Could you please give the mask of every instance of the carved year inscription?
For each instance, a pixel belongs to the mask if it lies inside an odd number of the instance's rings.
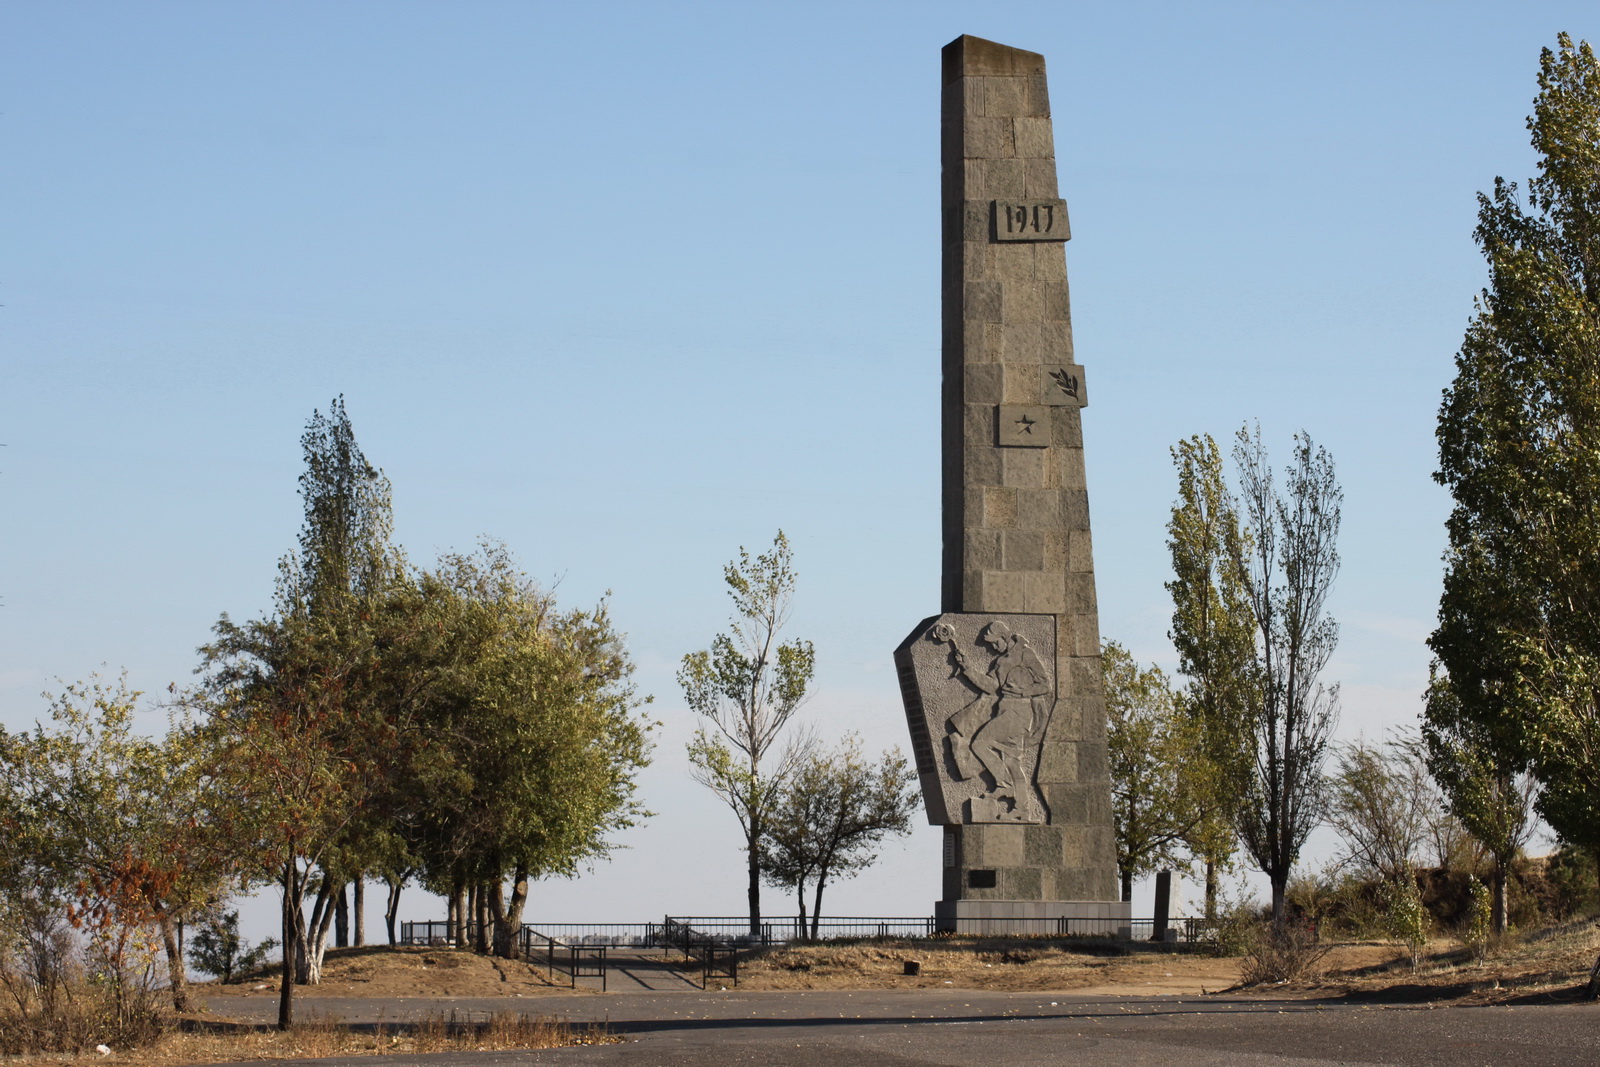
[[[993,201],[992,209],[995,240],[1002,241],[1065,241],[1071,237],[1065,201],[1060,199],[1036,199],[1038,200]]]

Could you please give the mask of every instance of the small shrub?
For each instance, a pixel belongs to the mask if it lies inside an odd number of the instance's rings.
[[[1385,888],[1385,928],[1391,937],[1399,941],[1407,948],[1413,971],[1419,967],[1428,936],[1428,919],[1415,878],[1409,876],[1389,884]]]
[[[82,946],[55,911],[26,906],[6,910],[14,925],[0,928],[0,1055],[85,1053],[102,1044],[121,1050],[151,1043],[163,1032],[153,983],[154,951],[127,928],[109,928],[93,933]]]
[[[1469,897],[1466,917],[1462,930],[1463,945],[1477,962],[1482,962],[1488,952],[1492,937],[1492,893],[1488,886],[1480,879],[1473,877],[1468,892]]]
[[[1262,924],[1262,910],[1254,898],[1245,896],[1231,897],[1224,896],[1219,905],[1216,926],[1216,948],[1218,955],[1229,957],[1242,956],[1252,951],[1260,935]]]
[[[1320,973],[1320,964],[1330,947],[1318,942],[1314,928],[1304,923],[1287,923],[1281,928],[1274,928],[1270,923],[1258,923],[1250,937],[1249,946],[1243,954],[1240,971],[1242,985],[1280,984],[1307,980]]]

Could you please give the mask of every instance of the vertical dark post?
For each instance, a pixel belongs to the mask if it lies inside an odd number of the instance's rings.
[[[1172,875],[1170,870],[1164,870],[1157,873],[1155,883],[1154,928],[1151,940],[1157,942],[1164,942],[1167,938],[1169,919]]]

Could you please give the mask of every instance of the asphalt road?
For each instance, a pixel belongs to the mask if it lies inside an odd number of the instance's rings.
[[[1100,1067],[1195,1067],[1269,1065],[1395,1064],[1458,1067],[1600,1067],[1600,1006],[1551,1000],[1496,1007],[1439,1007],[1221,997],[1075,997],[1065,994],[911,991],[877,992],[741,992],[736,991],[529,998],[298,999],[298,1010],[353,1022],[396,1021],[442,1012],[524,1011],[529,1014],[607,1023],[624,1044],[524,1052],[464,1053],[382,1057],[381,1064],[606,1065],[769,1065],[773,1067],[834,1067],[838,1065],[1022,1067],[1082,1064]],[[275,1020],[276,1001],[264,998],[219,998],[213,1009],[240,1019]],[[323,1065],[376,1062],[370,1060],[316,1060]]]

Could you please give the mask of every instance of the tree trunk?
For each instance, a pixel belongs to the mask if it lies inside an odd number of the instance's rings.
[[[190,1008],[182,945],[175,924],[169,911],[162,909],[159,913],[159,922],[168,963],[169,981],[174,1010],[178,1012],[188,1012]]]
[[[329,933],[336,911],[335,898],[342,893],[342,886],[336,891],[330,889],[325,880],[323,886],[319,891],[317,904],[314,910],[314,921],[308,933],[310,941],[306,984],[320,984]]]
[[[796,886],[798,909],[798,921],[797,936],[802,939],[808,937],[808,929],[806,901],[805,897],[806,891],[804,879],[797,879]]]
[[[748,849],[748,885],[747,894],[749,911],[750,931],[751,935],[759,938],[761,934],[760,885],[760,862],[754,836]]]
[[[819,873],[816,883],[811,920],[812,924],[810,934],[812,941],[818,940],[821,909],[821,902],[826,881],[826,873]]]
[[[400,877],[389,877],[388,882],[388,896],[385,912],[385,920],[389,945],[393,946],[398,943],[396,923],[398,909],[401,893],[404,887],[404,879]],[[449,902],[453,911],[454,900]]]
[[[475,924],[474,951],[481,955],[490,955],[490,928],[491,924],[488,886],[480,884],[474,887],[475,905],[473,910]]]
[[[282,971],[279,1002],[278,1026],[281,1031],[291,1030],[293,1023],[294,962],[296,958],[297,933],[299,925],[298,902],[300,898],[293,851],[291,847],[282,878],[283,899],[281,919]]]
[[[316,904],[312,905],[309,924],[306,919],[306,882],[310,875],[309,869],[304,872],[294,872],[294,884],[300,893],[294,902],[294,985],[310,985],[310,952],[309,929],[317,929],[317,923],[322,920],[322,893],[318,891]]]
[[[1286,931],[1286,887],[1287,879],[1286,875],[1275,875],[1270,876],[1272,908],[1272,922],[1275,935],[1282,936]]]
[[[1133,882],[1131,870],[1127,869],[1123,869],[1120,873],[1121,894],[1120,898],[1122,902],[1132,902],[1132,890]]]
[[[353,945],[357,947],[365,947],[364,922],[365,918],[364,895],[365,872],[358,872],[352,884],[353,902]]]
[[[514,959],[519,955],[517,951],[524,907],[528,896],[528,874],[526,868],[518,868],[513,877],[512,897],[508,908],[505,901],[503,884],[498,881],[493,884],[491,894],[494,925],[494,954],[499,958]]]
[[[1217,911],[1219,887],[1219,876],[1218,865],[1213,858],[1207,858],[1205,864],[1205,919],[1208,924],[1215,923],[1217,919]]]
[[[457,881],[453,900],[456,917],[456,925],[453,933],[454,945],[459,949],[467,949],[469,945],[468,916],[469,891],[464,881]]]
[[[349,908],[347,891],[346,887],[342,885],[334,899],[334,940],[335,947],[344,948],[349,946]]]
[[[327,879],[325,873],[308,921],[303,924],[297,945],[296,964],[296,980],[298,984],[314,984],[311,945],[317,931],[322,925],[325,911],[331,911],[331,896]]]
[[[1492,917],[1492,930],[1495,935],[1502,935],[1506,933],[1508,926],[1507,883],[1507,865],[1497,861],[1491,873]]]

